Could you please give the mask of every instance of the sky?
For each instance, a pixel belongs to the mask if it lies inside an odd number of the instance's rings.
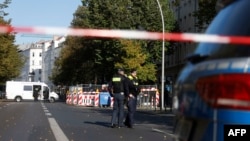
[[[8,8],[4,9],[5,13],[6,12],[10,14],[4,19],[10,19],[12,20],[11,25],[14,26],[28,26],[33,27],[31,26],[56,27],[65,27],[65,28],[69,27],[72,20],[73,20],[73,16],[74,12],[78,9],[76,8],[81,5],[81,0],[12,0],[12,1]],[[16,35],[16,40],[15,44],[22,44],[31,43],[42,40],[50,40],[52,36],[45,35],[41,35],[38,39],[37,36],[30,36],[30,34],[23,34],[21,33]],[[0,0],[0,3],[3,3],[4,0]]]

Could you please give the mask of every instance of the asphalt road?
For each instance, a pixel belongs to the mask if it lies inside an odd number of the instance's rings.
[[[164,113],[148,112],[148,110],[138,110],[136,114],[135,129],[125,128],[110,128],[110,122],[112,110],[111,108],[87,107],[68,105],[62,102],[51,103],[37,102],[32,101],[28,102],[0,102],[0,141],[62,141],[66,140],[71,141],[117,141],[121,140],[122,141],[165,141],[172,140],[170,135],[171,135],[173,120],[173,115]]]

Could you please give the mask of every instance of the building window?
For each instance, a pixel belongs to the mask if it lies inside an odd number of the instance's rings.
[[[42,53],[39,53],[39,56],[42,57]]]
[[[42,70],[43,69],[39,69],[39,74],[41,74]]]
[[[32,61],[32,65],[35,65],[35,61],[33,59]]]
[[[35,55],[34,51],[32,54],[33,58]]]

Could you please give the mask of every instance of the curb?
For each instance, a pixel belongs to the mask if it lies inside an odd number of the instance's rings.
[[[162,115],[175,116],[173,112],[169,110],[164,111],[166,110],[152,110],[142,109],[138,109],[135,111],[147,114],[158,115]]]

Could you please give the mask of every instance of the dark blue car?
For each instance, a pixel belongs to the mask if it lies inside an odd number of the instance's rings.
[[[234,44],[201,43],[200,43],[197,47],[193,54],[187,57],[188,62],[181,72],[175,85],[173,103],[174,110],[176,115],[176,120],[174,128],[174,136],[180,141],[227,141],[224,137],[225,131],[227,136],[227,128],[232,128],[232,133],[236,133],[234,129],[247,126],[249,129],[250,121],[250,45]],[[206,34],[210,34],[234,36],[246,36],[250,37],[250,0],[220,0],[224,5],[206,31]],[[250,130],[247,130],[248,135],[250,134]],[[237,138],[230,138],[233,140],[237,140]],[[240,134],[231,134],[235,136]]]

